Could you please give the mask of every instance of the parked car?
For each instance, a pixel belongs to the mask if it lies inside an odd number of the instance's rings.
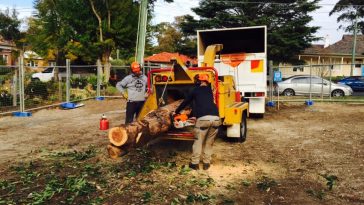
[[[287,96],[302,95],[308,95],[310,92],[310,75],[299,75],[297,76],[293,76],[281,82],[278,82],[276,88],[276,94],[279,88],[279,94]],[[341,84],[336,84],[329,81],[316,76],[311,76],[311,91],[312,95],[321,95],[322,90],[323,88],[323,95],[328,96],[330,95],[334,97],[348,96],[352,95],[353,91],[349,86]],[[330,90],[330,83],[331,85],[331,93]]]
[[[337,83],[347,85],[349,86],[355,91],[364,91],[364,76],[353,76],[342,79]]]
[[[79,66],[77,67],[71,67],[71,76],[74,77],[78,77],[78,78],[92,74],[96,75],[97,73],[97,68],[93,66]],[[53,79],[55,75],[55,67],[49,67],[44,70],[44,71],[37,73],[32,74],[32,80],[35,81],[47,82]],[[58,70],[59,73],[58,74],[59,79],[63,79],[67,77],[66,68],[64,67],[60,67]]]
[[[49,67],[44,70],[44,71],[37,73],[32,74],[32,80],[35,81],[47,82],[53,79],[55,75],[55,67]],[[66,68],[59,68],[59,73],[58,75],[60,79],[66,77]]]

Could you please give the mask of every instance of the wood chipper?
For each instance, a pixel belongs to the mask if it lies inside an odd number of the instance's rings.
[[[247,126],[246,121],[248,113],[248,102],[241,102],[240,92],[236,91],[234,77],[230,75],[219,76],[217,71],[213,66],[216,54],[224,47],[220,44],[215,44],[207,47],[204,60],[201,67],[195,67],[187,68],[180,59],[174,59],[173,68],[155,69],[148,72],[148,89],[149,95],[136,121],[126,125],[122,125],[110,129],[108,135],[110,142],[108,149],[109,154],[111,158],[116,158],[132,147],[142,146],[154,139],[160,137],[165,139],[186,140],[194,140],[194,135],[190,127],[176,126],[175,120],[182,120],[184,125],[193,125],[193,120],[189,120],[191,110],[185,109],[184,113],[188,116],[177,119],[171,115],[187,95],[194,88],[196,77],[200,74],[205,74],[209,76],[209,82],[214,95],[214,99],[219,111],[219,115],[222,120],[222,125],[220,131],[225,137],[234,138],[241,142],[246,140]]]
[[[219,76],[217,70],[213,67],[215,59],[216,53],[222,49],[223,45],[219,44],[211,45],[206,49],[203,63],[201,67],[197,67],[187,68],[180,59],[174,59],[173,68],[151,70],[148,74],[148,88],[149,96],[144,105],[138,119],[142,119],[147,113],[160,107],[178,100],[184,99],[187,94],[192,90],[195,85],[196,77],[200,74],[205,74],[209,75],[210,82],[214,95],[214,99],[219,111],[220,119],[221,117],[223,126],[221,131],[226,131],[226,136],[229,137],[238,138],[241,142],[245,141],[247,128],[246,123],[248,103],[244,102],[241,102],[240,92],[237,92],[235,86],[234,77],[230,75]],[[168,131],[162,136],[171,139],[184,140],[193,139],[193,133],[185,130],[189,129],[179,129],[175,128]]]

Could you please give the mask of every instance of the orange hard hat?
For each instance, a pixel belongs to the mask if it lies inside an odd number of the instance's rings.
[[[139,73],[141,71],[141,67],[139,63],[137,62],[133,62],[131,65],[131,71],[134,73]]]
[[[198,80],[203,81],[207,81],[208,83],[209,79],[209,76],[206,74],[199,74],[198,76]]]

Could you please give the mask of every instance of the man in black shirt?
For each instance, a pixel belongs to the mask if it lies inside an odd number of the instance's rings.
[[[209,169],[211,160],[212,150],[213,145],[215,138],[217,134],[219,125],[221,124],[217,106],[214,102],[212,90],[208,80],[209,76],[205,74],[200,74],[197,79],[201,82],[199,86],[195,87],[191,93],[190,93],[176,110],[175,113],[179,113],[183,108],[192,103],[193,107],[192,108],[193,115],[197,118],[196,124],[194,129],[195,139],[193,146],[193,152],[189,166],[191,168],[196,170],[199,169],[200,157],[202,152],[203,169],[205,170]]]

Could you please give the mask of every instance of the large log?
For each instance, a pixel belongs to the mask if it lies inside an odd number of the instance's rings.
[[[107,147],[108,153],[110,157],[110,158],[115,159],[116,159],[126,154],[127,152],[127,151],[122,149],[119,147],[112,145],[114,144],[109,144]]]
[[[172,123],[171,118],[171,113],[175,111],[180,104],[181,104],[182,100],[179,100],[158,109],[152,111],[146,115],[143,119],[139,121],[135,121],[129,124],[125,125],[121,125],[118,127],[114,127],[109,130],[108,136],[111,144],[120,148],[127,150],[132,147],[139,147],[144,145],[157,136],[162,133],[166,132],[170,127]],[[187,114],[190,114],[190,109],[183,111]]]

